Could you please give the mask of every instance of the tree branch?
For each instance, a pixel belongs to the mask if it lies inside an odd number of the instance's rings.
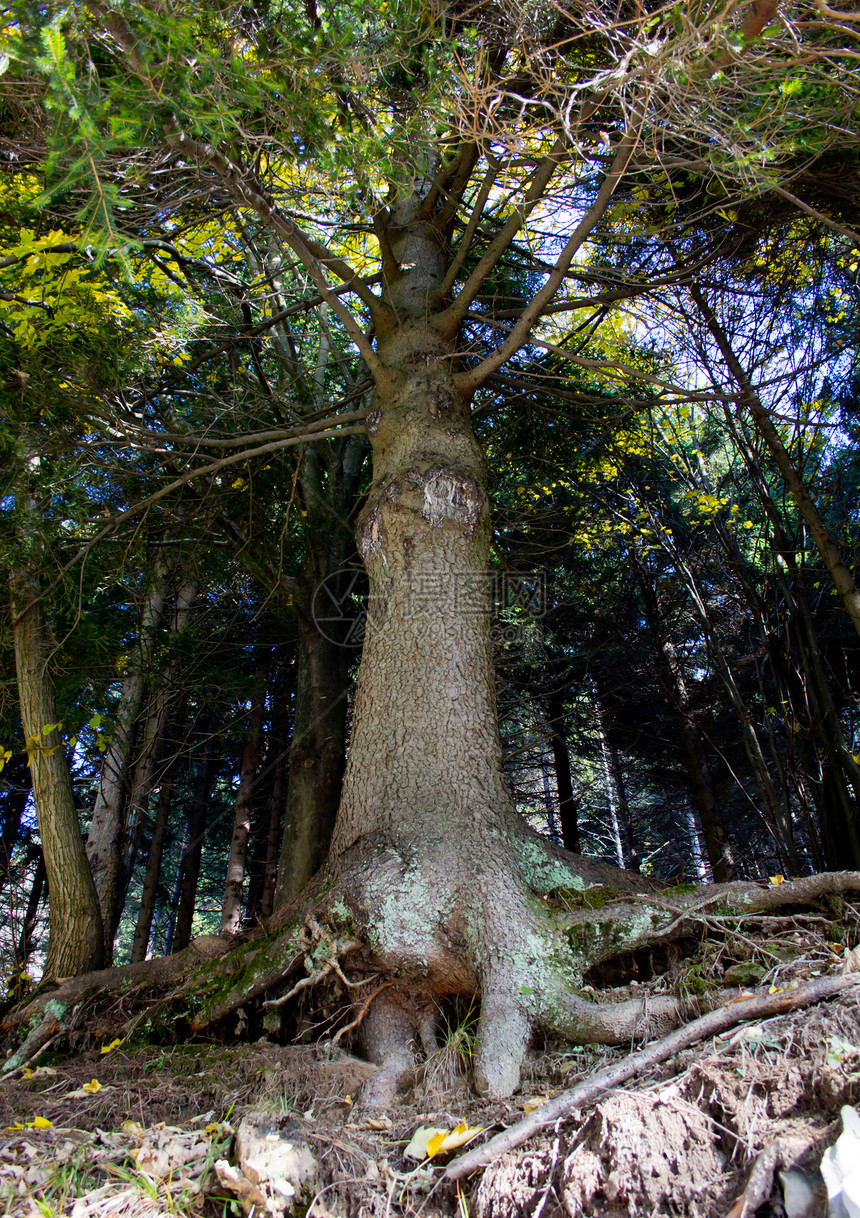
[[[492,241],[456,298],[438,319],[438,324],[455,332],[483,283],[507,249],[537,203],[543,196],[551,178],[567,150],[567,137],[559,136],[550,153],[544,157],[535,170],[521,206],[517,208]]]
[[[485,381],[490,374],[498,370],[527,340],[533,326],[554,296],[575,254],[603,215],[624,174],[638,139],[638,130],[624,135],[594,202],[577,226],[558,258],[544,285],[524,310],[505,341],[476,367],[459,375],[457,379],[459,387],[464,394],[470,394]]]

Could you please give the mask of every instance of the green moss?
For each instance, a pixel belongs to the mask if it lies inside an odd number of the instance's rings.
[[[560,861],[551,858],[544,847],[540,843],[527,838],[517,838],[510,843],[517,854],[526,882],[535,892],[547,893],[557,888],[582,890],[586,887],[585,882],[569,867]]]
[[[718,984],[712,972],[708,962],[698,962],[688,967],[679,980],[678,987],[682,994],[689,997],[699,997],[718,988]]]
[[[729,985],[746,986],[755,985],[761,982],[767,972],[761,965],[748,961],[733,964],[724,974],[724,982]]]
[[[341,897],[337,897],[329,907],[329,913],[333,924],[339,931],[354,931],[354,922],[353,911],[346,904]]]
[[[199,1019],[205,1022],[223,1008],[246,999],[253,990],[257,989],[266,977],[284,968],[299,951],[299,930],[296,926],[287,937],[281,931],[272,941],[243,945],[209,967],[208,976],[205,966],[201,969],[201,982],[193,991],[194,1008]]]

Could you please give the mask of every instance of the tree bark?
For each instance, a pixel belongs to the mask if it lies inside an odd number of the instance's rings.
[[[275,905],[281,905],[297,894],[325,861],[340,800],[345,762],[348,667],[352,653],[320,632],[308,614],[297,611],[299,635],[293,736],[289,754],[287,797],[277,874]]]
[[[204,716],[200,727],[201,741],[199,763],[177,876],[178,898],[173,932],[166,937],[165,953],[182,951],[191,941],[196,894],[201,866],[202,851],[211,794],[219,766],[219,745],[214,718]]]
[[[32,777],[33,791],[50,895],[50,938],[43,976],[47,981],[90,971],[103,963],[103,951],[101,913],[74,802],[70,773],[58,728],[53,682],[50,675],[43,601],[35,573],[24,565],[14,565],[9,576],[19,706]],[[29,501],[22,507],[25,517],[22,542],[31,542],[36,530],[30,519],[34,507]]]
[[[556,686],[550,693],[548,699],[549,725],[559,803],[559,816],[563,847],[569,851],[578,852],[580,848],[580,841],[577,809],[573,791],[570,768],[570,757],[565,728],[566,722],[562,689]]]
[[[185,759],[182,736],[187,698],[183,697],[181,705],[172,718],[172,729],[165,734],[162,762],[159,780],[160,786],[152,834],[147,859],[131,952],[131,963],[144,960],[147,954],[155,909],[163,855],[168,830],[173,794]]]
[[[98,896],[105,936],[105,959],[110,960],[117,921],[118,892],[121,885],[122,859],[125,840],[125,803],[127,796],[128,767],[135,727],[142,707],[146,680],[150,670],[154,645],[163,610],[166,588],[167,564],[162,554],[157,553],[147,585],[134,652],[129,661],[129,671],[123,681],[110,743],[104,758],[86,845],[87,853]]]
[[[247,732],[241,760],[239,785],[235,799],[233,825],[222,908],[220,931],[221,935],[237,933],[242,916],[242,899],[247,851],[251,828],[253,791],[260,757],[266,698],[266,667],[261,667],[256,675]]]

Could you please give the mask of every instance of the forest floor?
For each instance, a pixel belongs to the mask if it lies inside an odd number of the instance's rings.
[[[795,1186],[821,1187],[816,1167],[841,1132],[840,1109],[860,1103],[860,989],[804,1010],[742,1025],[685,1051],[543,1131],[459,1184],[444,1177],[445,1166],[460,1150],[425,1154],[428,1127],[447,1132],[462,1124],[480,1128],[474,1143],[514,1123],[543,1100],[626,1054],[624,1049],[539,1047],[532,1053],[521,1093],[506,1102],[478,1101],[455,1070],[465,1038],[455,1038],[424,1066],[412,1089],[385,1112],[362,1112],[355,1096],[374,1067],[328,1042],[290,1047],[269,1042],[185,1043],[161,1047],[91,1046],[70,1057],[47,1050],[32,1067],[0,1083],[0,1214],[140,1218],[293,1212],[308,1218],[520,1218],[619,1218],[623,1215],[698,1218],[783,1218],[783,1168],[794,1169]],[[248,1129],[270,1147],[304,1149],[310,1180],[292,1211],[262,1167],[254,1179]],[[803,930],[796,933],[799,954],[764,983],[786,987],[801,979],[844,971],[858,952],[829,945]],[[666,976],[611,992],[614,999],[665,987]],[[827,1214],[820,1196],[803,1212],[805,1218]]]

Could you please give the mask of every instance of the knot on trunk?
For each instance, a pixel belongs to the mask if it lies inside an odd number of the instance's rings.
[[[474,530],[486,501],[486,495],[475,480],[465,473],[454,468],[445,469],[436,467],[425,471],[420,480],[424,498],[422,514],[434,529],[447,519],[463,523],[470,531]]]

